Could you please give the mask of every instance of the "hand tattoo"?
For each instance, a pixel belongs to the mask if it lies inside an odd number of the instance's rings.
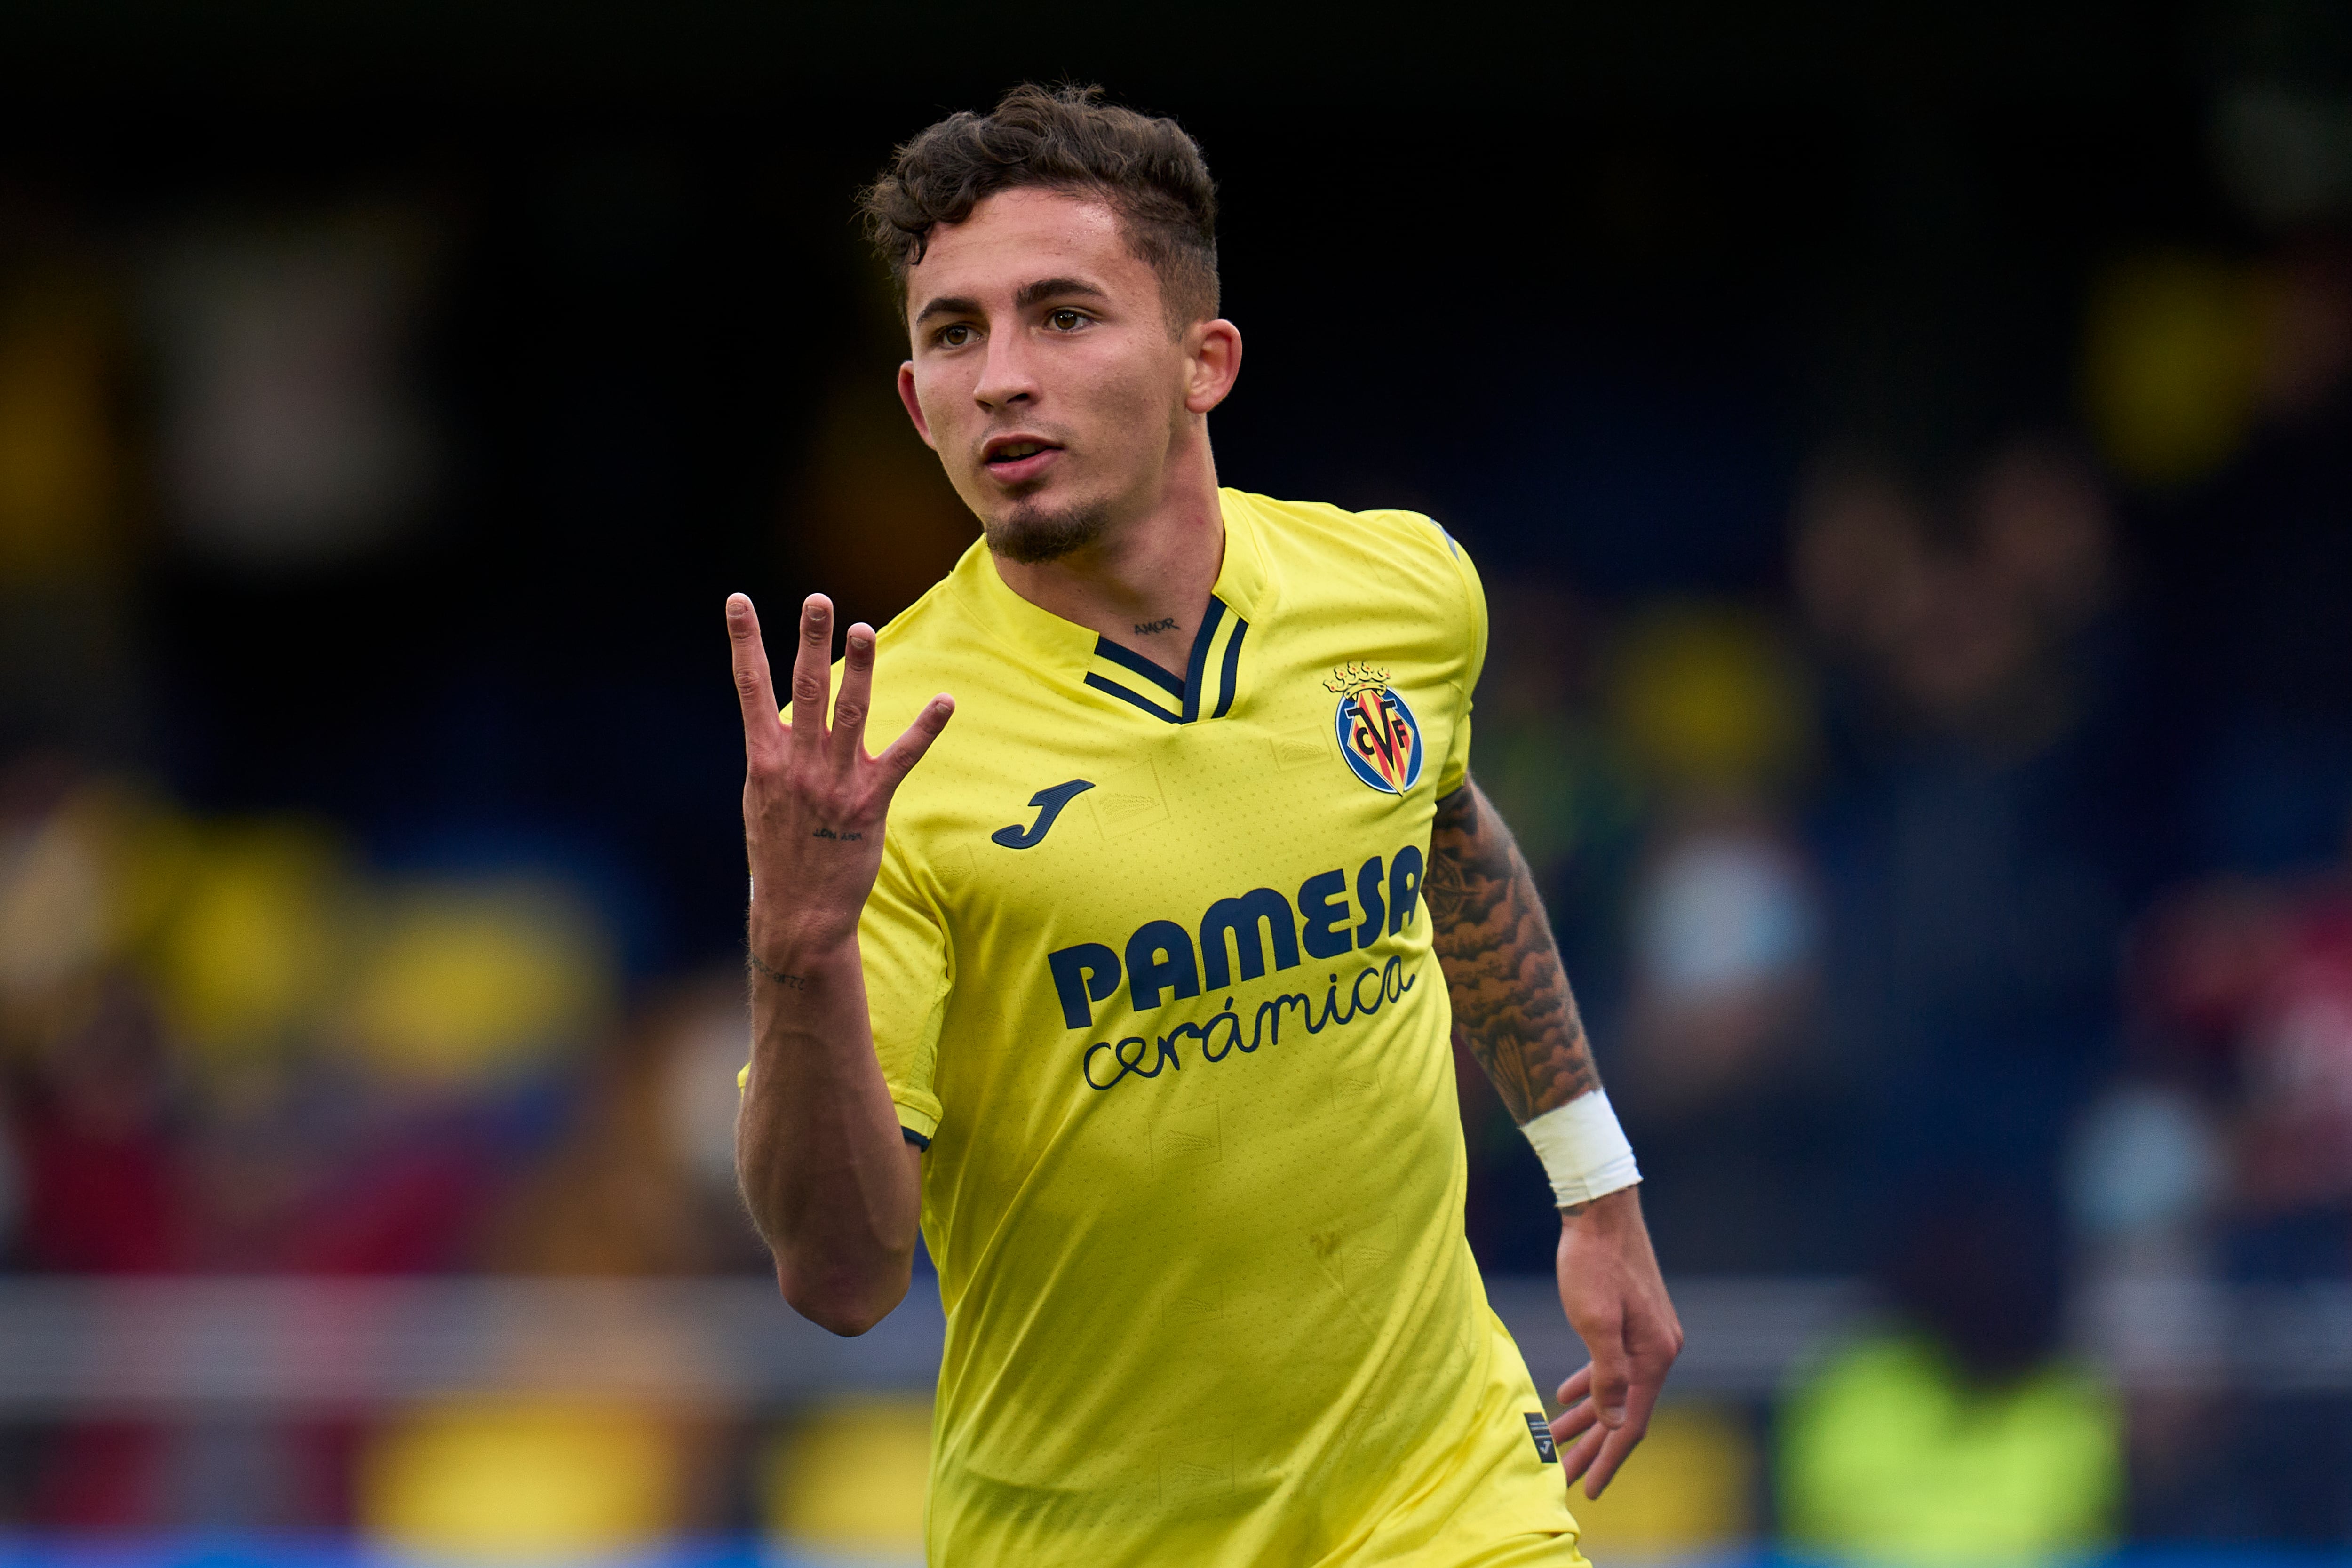
[[[1474,784],[1468,784],[1438,802],[1423,893],[1432,912],[1435,948],[1453,1003],[1454,1037],[1480,1062],[1516,1122],[1522,1124],[1600,1086],[1600,1079],[1545,911],[1528,867],[1507,827]]]
[[[781,971],[765,963],[755,953],[747,952],[747,958],[751,968],[758,974],[789,990],[799,991],[807,989],[808,978]]]

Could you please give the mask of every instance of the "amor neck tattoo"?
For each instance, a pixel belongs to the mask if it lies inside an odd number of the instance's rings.
[[[1423,894],[1433,915],[1434,945],[1452,1000],[1454,1038],[1479,1061],[1517,1124],[1523,1124],[1600,1086],[1599,1076],[1534,879],[1507,828],[1473,784],[1438,801]]]

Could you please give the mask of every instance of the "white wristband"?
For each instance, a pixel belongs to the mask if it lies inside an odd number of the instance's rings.
[[[1642,1179],[1630,1145],[1613,1112],[1605,1091],[1596,1089],[1534,1119],[1521,1127],[1548,1173],[1559,1207],[1581,1205],[1638,1183]]]

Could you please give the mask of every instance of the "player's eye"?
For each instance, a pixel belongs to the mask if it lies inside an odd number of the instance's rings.
[[[936,338],[937,342],[941,346],[952,348],[963,346],[971,341],[974,335],[974,329],[967,323],[952,323],[940,330]]]
[[[1059,331],[1074,331],[1086,322],[1087,318],[1082,312],[1073,309],[1064,308],[1050,312],[1047,320],[1054,329]]]

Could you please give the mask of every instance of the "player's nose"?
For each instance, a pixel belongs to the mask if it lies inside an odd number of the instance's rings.
[[[1002,338],[990,339],[981,374],[974,387],[973,397],[984,408],[998,409],[1034,400],[1038,390],[1029,360],[1017,344],[1004,342]]]

